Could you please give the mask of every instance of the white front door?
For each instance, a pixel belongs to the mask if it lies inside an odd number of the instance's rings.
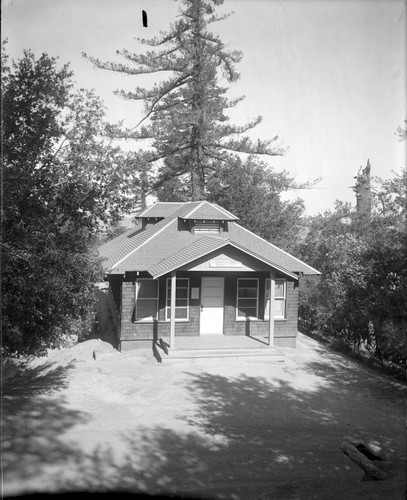
[[[223,334],[224,302],[224,277],[203,277],[201,283],[201,301],[200,324],[200,334]]]

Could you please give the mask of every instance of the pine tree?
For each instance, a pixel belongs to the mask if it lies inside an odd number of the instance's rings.
[[[164,197],[170,193],[174,196],[174,188],[185,199],[201,199],[205,197],[205,187],[208,180],[221,164],[228,161],[231,153],[242,153],[268,155],[283,155],[283,149],[276,147],[277,136],[268,140],[253,142],[244,134],[261,122],[260,116],[242,126],[231,125],[224,111],[237,105],[243,98],[231,100],[226,97],[227,88],[220,85],[220,80],[225,79],[229,84],[238,81],[239,75],[234,67],[243,58],[240,52],[226,50],[223,41],[208,30],[209,25],[226,17],[214,14],[215,9],[224,0],[183,0],[179,18],[169,30],[151,39],[138,39],[142,44],[151,48],[143,54],[134,53],[124,49],[116,53],[127,61],[123,63],[104,62],[83,54],[99,68],[136,76],[155,73],[170,76],[157,83],[150,89],[136,87],[133,92],[117,91],[117,95],[125,99],[143,101],[146,109],[143,117],[134,129],[125,131],[112,127],[111,132],[116,136],[138,139],[152,139],[152,148],[147,155],[140,155],[151,173],[155,163],[159,162],[158,173],[150,187]]]

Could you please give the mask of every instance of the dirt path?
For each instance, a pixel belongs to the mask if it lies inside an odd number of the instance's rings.
[[[300,336],[298,350],[285,350],[287,362],[274,364],[256,360],[192,360],[160,365],[149,355],[119,354],[100,344],[92,344],[56,355],[46,364],[37,361],[30,364],[17,377],[5,378],[3,467],[5,496],[35,491],[60,491],[97,490],[145,492],[151,494],[175,494],[187,497],[254,499],[260,496],[265,499],[405,499],[405,387],[339,355],[330,352],[313,340]],[[347,436],[370,443],[387,456],[392,479],[381,482],[362,482],[362,471],[340,452],[339,446]]]

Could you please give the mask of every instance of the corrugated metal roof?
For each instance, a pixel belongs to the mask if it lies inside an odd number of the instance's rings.
[[[250,251],[260,256],[266,257],[268,261],[273,262],[283,268],[294,272],[298,272],[306,274],[320,274],[320,272],[290,254],[270,243],[239,225],[235,223],[230,225],[230,239],[241,247]]]
[[[186,231],[181,232],[174,236],[177,232],[177,227],[176,220],[174,220],[161,231],[155,234],[152,240],[146,244],[135,249],[124,261],[117,263],[114,267],[115,272],[123,273],[130,270],[147,271],[149,267],[183,248],[183,246],[187,245],[192,241],[193,235]]]
[[[121,235],[107,242],[99,247],[98,250],[99,256],[104,260],[103,264],[107,269],[111,267],[114,263],[128,254],[134,247],[135,237],[142,232],[141,225],[133,229],[127,231]]]
[[[185,204],[181,202],[157,202],[151,206],[147,208],[136,216],[138,218],[159,218],[163,217],[164,218],[169,216],[173,212]]]
[[[107,269],[111,269],[117,266],[117,263],[121,261],[132,253],[136,249],[138,248],[156,234],[159,230],[168,225],[172,221],[165,219],[146,229],[131,230],[99,247],[99,255],[107,259],[105,263]]]
[[[229,243],[239,249],[288,274],[296,273],[313,274],[320,274],[317,270],[291,255],[240,226],[235,221],[229,221],[229,231],[211,235],[203,233],[194,234],[186,230],[178,230],[178,218],[189,218],[190,213],[198,212],[203,209],[202,202],[187,202],[175,209],[168,217],[143,231],[133,230],[127,232],[99,248],[99,252],[102,257],[107,257],[106,266],[111,274],[121,274],[132,271],[147,271],[155,277],[164,274],[193,261]]]
[[[99,247],[98,251],[101,257],[106,259],[105,265],[107,270],[112,273],[121,274],[129,270],[128,266],[121,265],[126,260],[148,242],[151,239],[156,237],[165,228],[170,224],[186,214],[192,209],[199,205],[200,202],[188,202],[182,204],[169,215],[169,216],[144,230],[131,230]],[[135,270],[139,270],[137,262],[133,259],[129,260],[129,263],[134,262]],[[155,254],[152,251],[153,245],[147,250],[149,254]],[[175,234],[176,229],[171,234]],[[173,236],[168,238],[173,239]]]
[[[220,248],[228,244],[228,240],[211,236],[203,236],[194,241],[189,245],[180,249],[178,252],[172,254],[158,262],[149,268],[148,271],[154,278],[165,274],[186,264],[206,255],[211,252]]]
[[[203,201],[196,207],[184,217],[185,219],[200,220],[227,220],[229,221],[238,220],[238,218],[226,210],[222,208],[216,204],[212,204],[206,201]]]

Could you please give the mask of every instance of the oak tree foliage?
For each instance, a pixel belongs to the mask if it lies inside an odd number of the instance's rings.
[[[125,188],[134,175],[124,155],[104,139],[104,111],[101,101],[90,91],[74,89],[71,72],[68,65],[58,66],[56,59],[44,54],[38,59],[28,50],[21,59],[9,63],[6,53],[2,57],[2,84],[3,185],[2,242],[3,348],[8,353],[38,352],[61,342],[61,338],[87,318],[93,297],[93,285],[100,277],[99,261],[92,253],[92,240],[101,223],[116,219],[121,211],[132,201]]]
[[[405,371],[407,364],[407,311],[406,307],[407,287],[407,261],[406,257],[407,239],[406,223],[407,211],[407,169],[387,180],[375,179],[376,188],[373,193],[373,207],[370,221],[361,220],[350,205],[338,202],[335,209],[313,219],[307,238],[297,247],[300,257],[322,272],[321,277],[309,277],[302,279],[301,290],[300,313],[303,327],[308,331],[318,331],[327,337],[343,343],[382,362],[392,363]]]

